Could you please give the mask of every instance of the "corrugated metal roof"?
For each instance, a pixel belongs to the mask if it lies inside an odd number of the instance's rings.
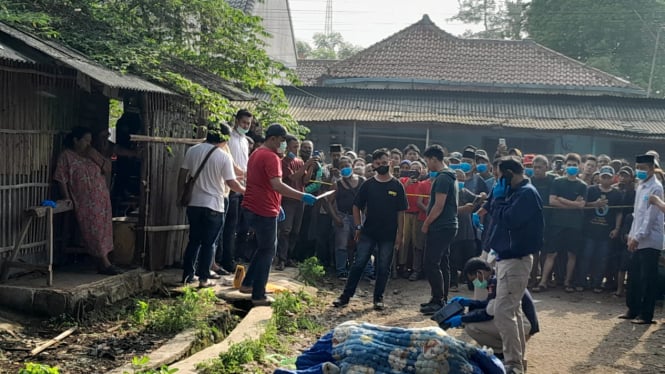
[[[163,66],[180,74],[193,82],[201,85],[228,98],[233,101],[249,101],[256,100],[255,96],[240,89],[224,79],[213,73],[178,60],[175,59],[168,62],[163,62]]]
[[[64,46],[50,41],[45,41],[30,34],[19,30],[0,22],[0,32],[13,38],[63,64],[68,66],[109,87],[147,92],[152,92],[168,94],[174,93],[162,87],[130,74],[122,74],[104,67],[86,57],[79,53]]]
[[[532,92],[540,87],[550,92],[604,92],[612,95],[647,96],[644,90],[622,78],[600,71],[529,40],[520,41],[458,38],[440,29],[425,15],[420,21],[375,44],[351,57],[330,67],[322,79],[326,85],[349,86],[349,83],[357,84],[364,79],[373,82],[384,80],[399,81],[414,81],[423,83],[453,86],[499,87],[512,92]]]
[[[387,127],[396,124],[433,124],[463,126],[479,126],[573,132],[578,131],[592,131],[618,133],[627,136],[647,137],[652,136],[665,137],[665,101],[654,99],[633,99],[613,97],[582,97],[546,95],[467,93],[436,91],[388,90],[370,90],[342,88],[308,87],[304,88],[286,87],[285,92],[290,104],[289,113],[298,121],[306,125],[323,122],[361,122],[384,123]]]
[[[34,62],[25,56],[14,50],[10,47],[0,42],[0,59],[4,59],[13,61],[22,62]]]

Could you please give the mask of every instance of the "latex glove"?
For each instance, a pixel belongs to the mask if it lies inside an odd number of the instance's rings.
[[[495,185],[492,192],[493,198],[497,199],[504,198],[506,195],[508,191],[508,187],[506,184],[506,180],[502,177]]]
[[[465,307],[471,306],[470,305],[472,300],[464,297],[456,296],[451,299],[450,302],[457,302],[461,305]]]
[[[462,324],[462,317],[461,315],[458,315],[451,317],[445,321],[443,322],[447,324],[452,328],[457,328],[461,326]]]
[[[478,213],[473,213],[472,216],[472,222],[474,227],[478,227],[477,228],[481,226],[480,219]]]
[[[284,211],[282,207],[280,205],[280,208],[277,221],[279,222],[283,222],[286,218],[286,216]]]
[[[315,196],[311,194],[307,193],[306,193],[302,195],[301,201],[304,203],[311,206],[315,204],[317,200]]]
[[[49,200],[44,200],[41,202],[41,206],[49,207],[53,208],[56,208],[56,202]]]

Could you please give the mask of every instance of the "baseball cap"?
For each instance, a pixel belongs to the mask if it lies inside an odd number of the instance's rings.
[[[631,177],[634,177],[634,173],[633,169],[629,166],[624,166],[619,169],[619,174],[623,173],[627,174]]]
[[[614,176],[615,172],[614,168],[610,166],[603,166],[602,168],[601,166],[599,173],[602,177],[602,175],[607,175]]]
[[[265,137],[267,138],[275,136],[280,137],[284,137],[287,135],[287,131],[282,125],[275,123],[270,125],[267,129],[265,133]]]
[[[462,154],[459,152],[452,152],[449,157],[450,159],[454,159],[458,161],[461,161],[462,157]]]
[[[533,163],[534,157],[535,159],[535,154],[527,154],[523,156],[523,164],[526,165],[532,165]]]

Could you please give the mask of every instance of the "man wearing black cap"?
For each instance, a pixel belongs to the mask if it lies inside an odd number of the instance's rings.
[[[663,212],[652,202],[663,198],[663,185],[654,177],[655,163],[655,157],[651,155],[636,156],[636,177],[640,181],[636,193],[633,222],[628,237],[628,250],[633,253],[628,272],[628,282],[626,300],[628,311],[619,318],[632,319],[633,324],[653,324],[653,316],[658,288],[657,282],[658,276],[658,259],[663,248],[663,233],[664,219]],[[651,195],[656,197],[650,199]]]
[[[266,139],[263,145],[251,154],[248,163],[247,186],[242,205],[246,210],[247,223],[254,229],[257,243],[257,248],[250,263],[249,268],[240,288],[240,292],[252,294],[252,301],[254,305],[269,305],[273,300],[266,296],[265,291],[273,258],[276,252],[277,234],[277,218],[279,214],[282,195],[294,199],[300,200],[306,204],[312,205],[317,201],[315,196],[295,190],[284,183],[282,179],[282,164],[278,154],[285,154],[287,147],[287,130],[279,124],[271,124],[265,132]]]
[[[543,202],[537,191],[524,176],[524,169],[519,159],[513,156],[501,158],[499,165],[500,178],[485,206],[495,225],[490,241],[491,247],[497,254],[497,285],[494,309],[494,321],[502,340],[505,367],[507,373],[524,373],[523,363],[525,335],[521,321],[520,303],[526,289],[533,261],[533,254],[541,249],[543,242],[544,221],[543,216]]]
[[[473,146],[468,146],[464,148],[461,161],[460,168],[466,175],[466,178],[464,186],[466,189],[477,195],[483,193],[490,193],[484,180],[474,172],[476,167],[476,148]]]

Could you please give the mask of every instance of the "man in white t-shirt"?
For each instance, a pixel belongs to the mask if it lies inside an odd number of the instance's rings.
[[[210,279],[210,270],[213,259],[214,244],[224,224],[224,193],[227,185],[234,191],[242,194],[246,190],[236,179],[232,158],[220,149],[229,140],[231,131],[226,124],[209,126],[206,142],[191,147],[187,152],[179,175],[178,188],[178,196],[181,196],[188,176],[194,176],[203,163],[200,174],[194,183],[191,199],[187,207],[187,215],[190,227],[189,234],[189,241],[183,258],[183,282],[190,283],[195,282],[195,276],[198,276],[200,287],[209,287],[215,285]]]
[[[224,226],[217,242],[216,262],[220,265],[220,269],[216,271],[222,275],[227,275],[235,270],[235,242],[236,230],[240,216],[241,218],[240,209],[242,195],[237,193],[231,192],[228,197],[228,205],[226,210]],[[244,184],[249,156],[249,143],[246,136],[251,126],[253,117],[251,113],[244,109],[240,109],[235,116],[235,122],[228,141],[228,146],[235,165],[235,169],[239,180]]]

